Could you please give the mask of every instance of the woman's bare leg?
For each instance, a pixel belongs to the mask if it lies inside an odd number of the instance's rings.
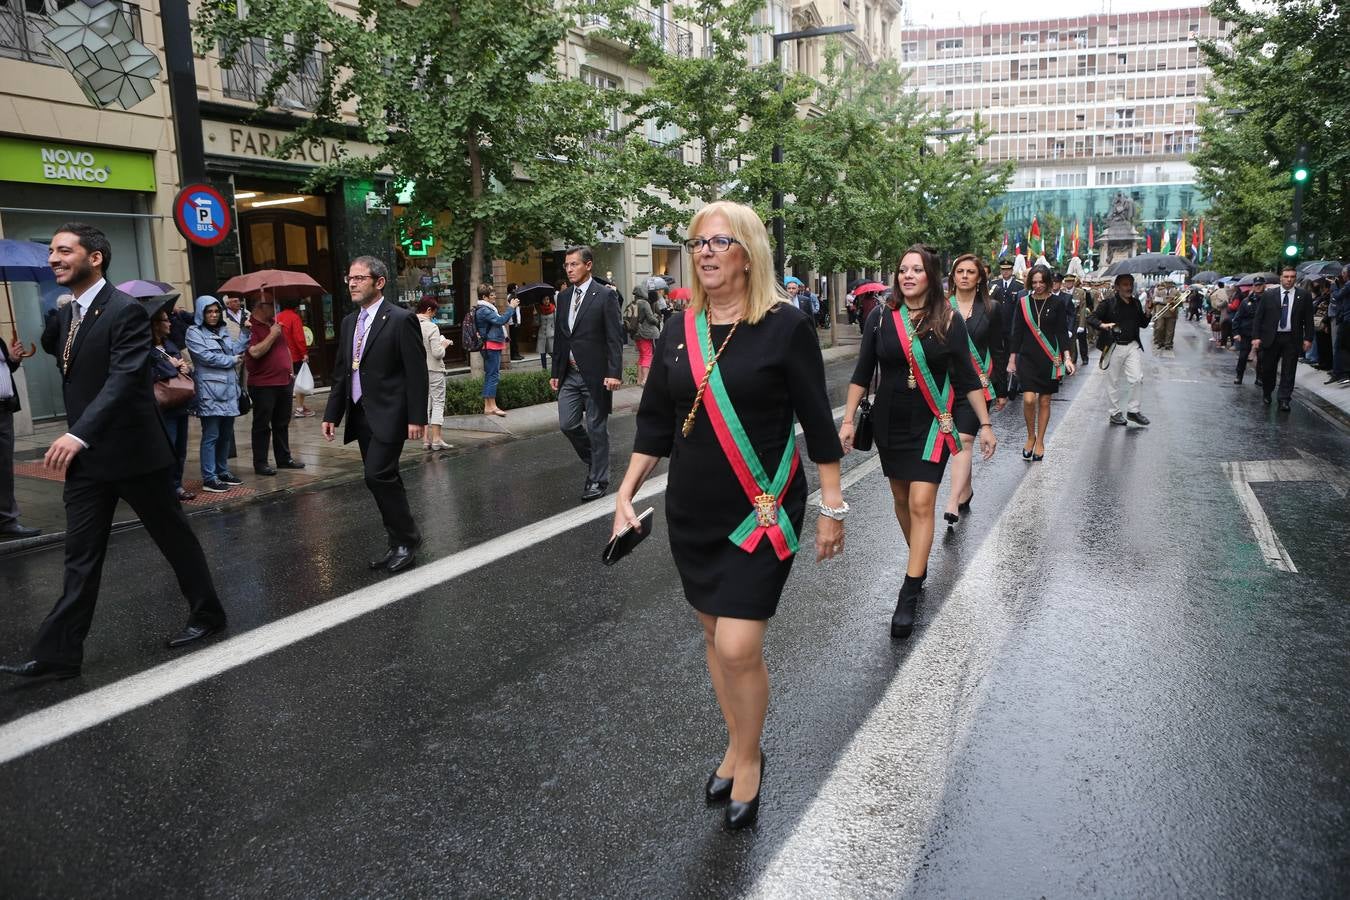
[[[959,504],[968,500],[971,494],[973,449],[974,443],[974,435],[960,434],[963,449],[950,460],[952,476],[951,487],[945,511],[952,514],[959,514]]]
[[[907,545],[910,543],[910,537],[911,523],[909,509],[909,498],[910,482],[888,479],[893,496],[895,514],[900,526]]]
[[[732,756],[731,772],[734,780],[731,796],[737,802],[749,802],[758,796],[761,770],[760,742],[769,699],[769,685],[767,669],[763,657],[763,642],[767,621],[717,617],[713,644],[718,667],[724,680],[728,723],[732,728],[731,748]]]
[[[1038,455],[1043,455],[1045,451],[1045,440],[1051,413],[1051,395],[1047,394],[1039,397],[1038,413],[1036,424],[1036,438],[1033,452]]]
[[[936,499],[938,485],[932,483],[915,481],[909,483],[908,498],[908,513],[910,520],[909,543],[909,557],[906,574],[912,577],[921,577],[926,574],[929,556],[933,542]]]

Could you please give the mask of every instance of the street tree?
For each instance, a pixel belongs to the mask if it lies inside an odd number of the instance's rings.
[[[1212,72],[1207,102],[1199,115],[1201,145],[1192,158],[1200,184],[1213,203],[1206,215],[1206,230],[1213,240],[1215,266],[1228,272],[1267,269],[1280,254],[1281,241],[1292,214],[1292,169],[1300,144],[1308,144],[1311,176],[1306,189],[1301,232],[1307,253],[1328,258],[1350,258],[1350,70],[1345,61],[1345,36],[1350,33],[1350,6],[1330,0],[1273,0],[1256,8],[1236,0],[1214,0],[1210,11],[1233,26],[1221,40],[1202,43],[1201,49]]]
[[[286,157],[297,144],[319,137],[354,133],[380,149],[368,159],[350,155],[311,174],[312,185],[347,176],[376,179],[388,200],[410,187],[411,197],[400,232],[433,232],[447,255],[470,258],[470,284],[483,283],[489,259],[516,257],[551,240],[588,241],[621,215],[618,162],[599,139],[610,119],[605,96],[582,82],[560,76],[554,56],[571,20],[550,0],[367,0],[347,7],[317,0],[203,0],[195,26],[202,53],[218,47],[224,66],[246,45],[264,48],[273,73],[259,100],[259,108],[273,106],[287,81],[320,59],[317,103],[296,121],[295,133],[276,155]]]

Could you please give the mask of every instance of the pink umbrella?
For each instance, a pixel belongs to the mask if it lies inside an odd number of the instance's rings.
[[[855,288],[853,292],[854,296],[856,297],[870,293],[885,291],[887,286],[878,282],[867,282]]]
[[[323,287],[306,273],[286,270],[266,269],[233,277],[220,286],[218,293],[248,296],[266,294],[275,299],[291,299],[325,293]]]
[[[668,293],[668,298],[672,300],[681,301],[687,301],[691,299],[691,292],[690,288],[681,286],[672,288]]]

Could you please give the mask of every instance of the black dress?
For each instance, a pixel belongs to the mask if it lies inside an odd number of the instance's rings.
[[[1016,374],[1023,392],[1039,394],[1056,394],[1059,388],[1060,380],[1054,376],[1052,361],[1042,348],[1032,330],[1027,324],[1020,299],[1015,307],[1010,351],[1017,354]],[[1058,296],[1052,294],[1043,300],[1037,300],[1028,293],[1032,316],[1054,351],[1062,358],[1067,330],[1067,324],[1064,305]]]
[[[966,329],[982,360],[988,355],[990,362],[990,384],[1000,397],[1006,394],[1007,341],[1002,319],[1002,310],[998,304],[992,301],[987,304],[978,301],[973,304],[971,317],[965,320]],[[977,435],[980,422],[965,393],[960,393],[956,398],[954,420],[959,433],[967,435]]]
[[[935,419],[919,387],[908,388],[909,369],[894,322],[882,320],[882,314],[891,317],[891,307],[882,304],[868,316],[852,383],[866,387],[870,385],[874,370],[880,369],[880,383],[873,402],[874,437],[885,476],[894,480],[940,483],[950,451],[946,448],[939,463],[924,459],[923,450]],[[965,325],[960,313],[953,310],[945,341],[940,341],[930,330],[923,333],[921,341],[929,368],[939,389],[949,374],[957,397],[982,387],[970,358]]]
[[[700,407],[690,436],[680,433],[697,391],[686,345],[684,312],[672,316],[655,344],[652,365],[638,412],[634,452],[670,458],[665,507],[672,552],[689,603],[704,614],[747,619],[768,619],[774,613],[795,557],[780,560],[769,540],[762,540],[751,554],[728,539],[754,509],[721,448],[705,407]],[[794,418],[802,424],[808,457],[817,463],[838,461],[843,455],[825,386],[824,368],[813,321],[794,306],[781,302],[756,325],[740,324],[717,365],[729,397],[766,472],[773,477],[792,435]],[[799,466],[783,495],[782,507],[800,536],[808,491],[805,473]],[[714,324],[709,331],[713,348],[720,347],[732,326]]]

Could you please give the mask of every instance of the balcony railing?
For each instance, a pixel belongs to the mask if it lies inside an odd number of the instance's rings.
[[[667,53],[680,57],[687,58],[692,56],[693,35],[691,31],[676,24],[656,11],[642,7],[636,7],[629,12],[635,20],[647,23],[651,30],[653,38]],[[599,14],[582,14],[582,27],[607,27],[611,24],[606,16]]]
[[[266,43],[260,39],[251,39],[237,50],[232,67],[222,69],[224,95],[229,98],[257,103],[263,99],[266,88],[278,66],[268,58]],[[274,106],[295,111],[316,109],[321,98],[324,72],[327,59],[324,53],[314,50],[303,62],[301,68],[282,85],[273,101]]]
[[[47,52],[42,41],[43,35],[53,27],[50,16],[79,0],[0,0],[0,56],[48,65],[59,65]],[[140,41],[143,37],[140,7],[134,3],[118,0],[117,4],[130,22],[135,39]]]
[[[648,138],[649,145],[658,150],[664,155],[677,162],[684,163],[685,160],[683,143],[677,142],[666,142],[651,138]]]

